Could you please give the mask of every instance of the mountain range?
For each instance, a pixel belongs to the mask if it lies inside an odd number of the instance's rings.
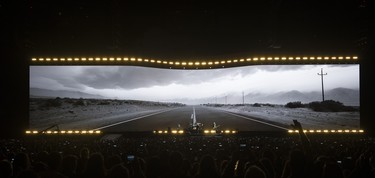
[[[299,101],[303,103],[307,103],[315,101],[322,101],[322,94],[320,91],[312,92],[302,92],[295,90],[291,90],[293,91],[280,92],[272,94],[256,93],[249,93],[244,96],[245,103],[251,103],[249,104],[258,103],[283,104],[290,102]],[[325,100],[333,100],[338,101],[348,106],[360,106],[360,97],[359,90],[344,88],[337,88],[325,91]],[[30,88],[30,97],[48,97],[53,98],[58,97],[65,98],[63,97],[74,98],[88,98],[103,99],[106,98],[100,95],[95,95],[82,92],[78,91],[58,90],[52,90],[36,88]],[[225,96],[195,99],[182,98],[169,101],[167,102],[178,102],[186,104],[203,104],[207,103],[230,104],[242,104],[243,100],[242,95],[230,94]]]
[[[307,103],[315,101],[322,101],[322,95],[321,91],[307,92],[303,92],[296,90],[290,90],[292,91],[278,92],[273,94],[257,93],[246,93],[243,99],[242,94],[229,94],[225,96],[222,95],[217,97],[213,97],[197,99],[190,99],[184,98],[178,99],[175,101],[187,104],[204,104],[208,103],[215,104],[213,103],[222,104],[242,104],[244,98],[244,102],[249,104],[258,103],[283,104],[290,102],[299,101],[303,103]],[[344,88],[336,88],[334,89],[325,91],[325,100],[333,100],[338,101],[348,106],[360,106],[360,99],[359,90]]]
[[[273,94],[269,95],[261,94],[256,94],[250,93],[245,96],[245,101],[248,103],[264,103],[281,104],[285,104],[289,102],[296,101],[300,101],[303,103],[308,103],[314,101],[322,101],[322,92],[302,92],[295,90],[285,92],[280,92]],[[325,91],[324,95],[325,100],[333,100],[341,102],[345,105],[352,106],[360,106],[360,97],[359,90],[350,89],[346,88],[336,88],[334,89]]]
[[[37,88],[30,88],[29,90],[29,94],[30,98],[54,98],[58,97],[63,98],[83,98],[98,99],[102,99],[106,97],[104,97],[100,95],[95,95],[82,92],[78,91],[59,90],[52,90]]]

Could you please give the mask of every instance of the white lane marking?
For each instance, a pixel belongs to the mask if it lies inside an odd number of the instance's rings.
[[[282,127],[276,125],[261,121],[257,120],[244,116],[240,115],[225,111],[222,111],[228,114],[243,118],[249,120],[264,124],[278,128],[286,130],[290,130],[289,129]]]
[[[146,115],[142,116],[127,120],[123,121],[108,125],[94,129],[92,130],[99,130],[110,127],[114,126],[128,122],[140,119],[151,116],[159,114],[173,110],[174,109],[168,109],[170,110],[164,110],[159,112]],[[177,108],[173,108],[175,109]]]
[[[196,121],[196,117],[195,108],[193,105],[193,112],[191,116],[191,118],[193,121],[194,124]]]

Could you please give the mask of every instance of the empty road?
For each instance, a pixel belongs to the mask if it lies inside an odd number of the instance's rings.
[[[209,107],[201,106],[184,106],[186,107],[176,108],[162,112],[128,120],[113,124],[104,126],[97,128],[105,132],[125,132],[144,131],[161,130],[165,130],[169,127],[172,129],[176,129],[180,124],[182,128],[187,128],[192,121],[191,116],[195,107],[196,118],[198,123],[202,123],[204,125],[204,129],[211,129],[214,121],[218,125],[220,125],[220,130],[231,129],[236,129],[240,131],[281,131],[285,130],[285,128],[275,125],[262,122],[247,116],[243,116],[231,113],[213,108]]]

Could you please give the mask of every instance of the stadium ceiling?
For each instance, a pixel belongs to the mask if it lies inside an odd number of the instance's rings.
[[[14,2],[14,11],[9,11],[10,16],[18,23],[9,23],[10,30],[18,37],[12,39],[19,46],[21,51],[27,54],[28,58],[51,58],[52,63],[54,58],[71,58],[74,62],[76,57],[81,64],[82,58],[91,59],[101,58],[101,65],[106,57],[106,63],[114,64],[110,59],[129,58],[129,64],[132,58],[142,58],[142,65],[165,67],[173,62],[173,67],[186,61],[186,66],[201,66],[205,64],[225,61],[226,66],[245,64],[240,59],[259,58],[258,63],[275,63],[277,56],[284,64],[283,57],[296,59],[300,57],[300,61],[309,62],[311,57],[322,57],[321,63],[330,63],[332,60],[324,60],[325,57],[351,57],[361,55],[361,44],[366,42],[361,39],[366,39],[366,5],[361,1],[352,0],[348,1],[280,1],[268,0],[244,2],[240,1],[219,2],[215,1],[153,1],[149,3],[113,0],[107,1],[84,1],[67,0],[56,2]],[[155,60],[155,64],[145,63],[144,59]],[[309,61],[304,61],[302,57],[308,57]],[[67,59],[64,63],[72,64]],[[356,62],[349,60],[343,60],[347,62]]]

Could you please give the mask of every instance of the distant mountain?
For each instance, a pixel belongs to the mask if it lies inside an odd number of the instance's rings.
[[[249,104],[258,103],[283,104],[283,105],[289,102],[299,101],[303,103],[309,103],[315,101],[322,101],[322,95],[320,91],[308,92],[302,92],[295,90],[291,90],[293,91],[279,92],[274,94],[254,93],[249,93],[245,95],[245,103],[251,103]],[[346,88],[336,88],[334,89],[325,91],[325,100],[333,100],[338,101],[348,106],[359,106],[360,102],[359,90],[355,90]],[[205,104],[209,103],[226,104],[242,104],[243,100],[242,95],[234,94],[227,94],[229,95],[215,97],[194,99],[182,98],[171,100],[169,102],[178,102],[188,104]]]
[[[294,90],[286,92],[281,92],[269,95],[261,94],[257,93],[256,95],[251,93],[245,96],[246,103],[262,103],[281,104],[285,104],[289,102],[297,101],[301,101],[303,103],[308,103],[314,101],[321,101],[322,99],[321,92],[302,92]],[[356,90],[344,88],[336,88],[331,90],[325,91],[325,100],[333,100],[341,102],[345,105],[352,106],[359,106],[360,97],[359,94],[359,90]]]
[[[49,97],[54,97],[52,98],[58,97],[63,98],[67,97],[68,98],[85,98],[100,99],[104,98],[103,96],[90,94],[78,91],[59,90],[52,90],[36,88],[30,88],[29,91],[29,96],[32,97],[44,97],[42,98]]]
[[[359,90],[356,90],[344,88],[335,88],[325,93],[325,99],[330,100],[334,100],[339,101],[349,106],[359,106],[360,99],[360,95]]]
[[[293,91],[284,92],[280,92],[275,94],[269,95],[265,95],[263,94],[256,96],[253,98],[256,102],[261,103],[284,104],[285,104],[292,101],[300,101],[303,103],[305,103],[318,100],[319,94],[315,92],[309,92],[304,93],[296,90],[291,90]],[[248,101],[251,101],[251,98],[248,98]]]

